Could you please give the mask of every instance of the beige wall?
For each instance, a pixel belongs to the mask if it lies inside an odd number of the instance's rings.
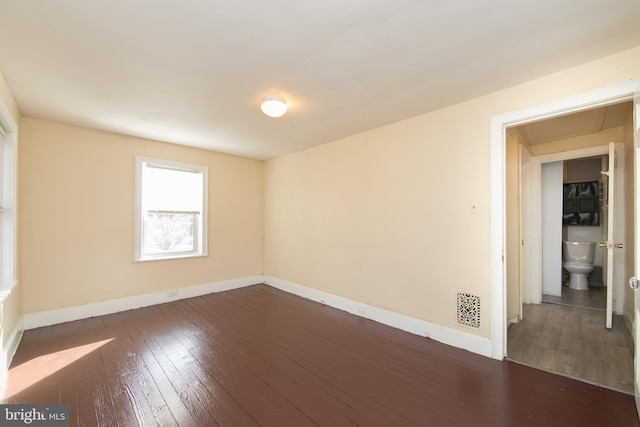
[[[626,81],[640,76],[640,51],[639,47],[606,58],[460,104],[267,162],[265,166],[265,274],[428,321],[485,337],[490,336],[490,187],[491,165],[489,124],[491,116]],[[460,289],[481,296],[481,327],[478,331],[456,323],[456,293]],[[471,215],[468,203],[479,200],[480,213]]]
[[[456,314],[453,307],[458,289],[481,296],[485,308],[481,315],[482,333],[488,336],[489,300],[489,248],[483,244],[490,238],[489,221],[489,151],[477,132],[488,133],[488,121],[481,117],[468,117],[462,126],[457,124],[459,109],[451,108],[395,124],[267,162],[265,170],[266,196],[265,221],[265,268],[268,275],[297,283],[375,306],[447,326],[456,326]],[[473,200],[479,201],[479,214],[470,214],[469,204]]]
[[[267,162],[259,162],[195,149],[30,119],[21,120],[19,180],[21,235],[20,265],[23,303],[18,291],[8,299],[6,313],[34,312],[255,275],[265,274],[488,338],[490,329],[490,163],[489,122],[491,116],[640,77],[640,47],[594,62],[440,110]],[[209,257],[199,259],[133,263],[133,155],[138,154],[209,164]],[[455,295],[461,289],[481,296],[481,328],[477,330],[456,324]],[[14,114],[20,114],[2,78],[0,94]],[[479,214],[470,214],[470,201],[479,201]]]
[[[262,194],[263,166],[262,162],[197,149],[58,124],[24,117],[21,130],[20,182],[22,234],[21,257],[24,313],[85,304],[238,278],[260,275],[262,271]],[[134,158],[136,154],[209,165],[208,229],[209,255],[203,258],[134,263]]]
[[[0,333],[2,336],[0,344],[0,350],[6,349],[8,339],[18,324],[22,313],[22,300],[21,287],[18,285],[0,306]],[[1,71],[0,72],[0,97],[8,109],[13,119],[18,126],[20,131],[20,123],[21,117],[14,98]],[[19,282],[20,278],[19,263],[17,273]]]

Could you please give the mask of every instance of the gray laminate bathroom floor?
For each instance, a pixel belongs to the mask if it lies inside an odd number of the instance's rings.
[[[630,333],[621,316],[614,316],[612,330],[605,329],[605,315],[603,311],[555,304],[542,303],[523,306],[523,321],[510,326],[508,332],[508,359],[513,361],[599,385],[633,395],[633,341]]]
[[[606,308],[606,287],[602,286],[590,286],[589,291],[577,290],[572,289],[564,285],[561,288],[561,297],[543,294],[542,299],[543,302],[550,303],[584,307],[605,310]]]

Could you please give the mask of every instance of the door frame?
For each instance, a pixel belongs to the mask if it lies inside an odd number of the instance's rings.
[[[531,245],[531,220],[530,209],[532,205],[531,196],[532,191],[531,182],[531,167],[532,157],[530,153],[523,144],[521,144],[519,162],[520,167],[519,184],[520,194],[519,201],[520,223],[519,231],[520,251],[520,291],[519,318],[523,321],[523,303],[531,303],[531,262],[530,264],[532,246]]]
[[[531,199],[532,201],[531,206],[541,206],[541,174],[542,164],[567,160],[605,155],[609,154],[609,144],[585,148],[536,156],[531,159],[531,180],[532,190]],[[542,275],[540,267],[542,263],[542,244],[541,213],[539,209],[535,209],[530,212],[531,218],[531,248],[530,259],[528,260],[531,271],[530,290],[531,304],[537,304],[541,303],[542,289]]]
[[[491,176],[491,244],[490,252],[491,268],[491,335],[492,357],[501,360],[505,358],[507,347],[507,313],[506,264],[505,260],[506,252],[506,163],[505,159],[506,147],[506,132],[508,127],[515,126],[621,102],[633,100],[636,93],[640,92],[640,79],[635,79],[627,82],[529,107],[492,116],[490,122]]]

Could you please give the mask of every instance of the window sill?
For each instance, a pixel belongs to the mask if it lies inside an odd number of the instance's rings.
[[[12,282],[14,283],[0,285],[0,304],[4,303],[5,300],[9,297],[12,292],[16,287],[18,283],[16,282]]]
[[[190,259],[197,258],[203,258],[209,255],[205,253],[203,254],[176,255],[157,257],[143,257],[134,259],[134,262],[138,263],[159,261],[172,260]]]

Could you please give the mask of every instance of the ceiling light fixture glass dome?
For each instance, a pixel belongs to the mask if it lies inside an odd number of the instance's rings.
[[[284,115],[287,110],[287,106],[285,101],[282,97],[273,95],[264,98],[261,105],[261,109],[267,116],[276,118]]]

